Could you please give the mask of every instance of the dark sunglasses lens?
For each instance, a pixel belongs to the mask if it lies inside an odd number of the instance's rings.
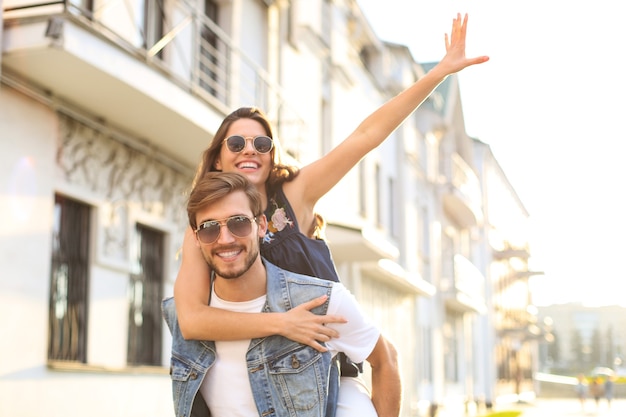
[[[199,238],[201,242],[206,243],[213,243],[218,238],[220,231],[220,224],[216,222],[206,222],[200,226],[197,232]]]
[[[269,152],[272,148],[273,143],[272,139],[266,136],[257,136],[254,140],[254,146],[256,150],[260,153],[265,153]]]
[[[226,224],[229,230],[234,236],[239,237],[244,237],[250,234],[251,230],[251,221],[249,218],[242,216],[237,216],[228,219]]]
[[[245,138],[241,136],[236,135],[228,138],[226,141],[227,146],[230,151],[236,153],[241,152],[244,148],[246,144],[246,142]]]

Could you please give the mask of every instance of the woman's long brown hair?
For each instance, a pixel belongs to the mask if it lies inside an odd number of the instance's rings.
[[[246,118],[256,121],[262,125],[267,136],[274,139],[274,146],[270,153],[272,164],[270,174],[266,182],[267,190],[268,195],[272,195],[277,188],[284,182],[293,180],[297,175],[299,170],[296,166],[285,165],[280,162],[280,151],[278,141],[274,137],[271,125],[266,115],[259,109],[255,107],[241,107],[225,117],[222,123],[216,132],[209,146],[204,152],[200,163],[196,172],[192,187],[206,172],[217,171],[214,164],[218,158],[223,142],[230,127],[235,121]]]

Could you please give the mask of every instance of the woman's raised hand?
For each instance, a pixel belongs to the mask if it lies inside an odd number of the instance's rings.
[[[439,65],[445,68],[447,74],[455,73],[469,66],[483,63],[489,60],[489,56],[482,56],[471,58],[467,58],[465,54],[466,38],[468,15],[466,14],[462,17],[460,13],[453,19],[452,28],[450,35],[445,34],[445,40],[446,54]]]

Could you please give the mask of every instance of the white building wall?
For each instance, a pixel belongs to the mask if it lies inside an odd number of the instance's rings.
[[[177,265],[175,258],[186,222],[179,209],[183,204],[183,191],[190,181],[190,176],[176,172],[152,160],[140,156],[132,161],[145,175],[141,186],[132,189],[130,177],[132,169],[119,173],[119,183],[107,182],[115,163],[105,157],[116,151],[117,163],[135,152],[95,130],[81,126],[81,135],[69,137],[67,116],[61,116],[50,107],[3,85],[0,91],[2,146],[0,157],[0,188],[5,190],[0,201],[0,252],[4,271],[0,280],[0,313],[3,317],[1,333],[5,341],[0,348],[0,355],[9,359],[0,362],[0,393],[0,415],[131,416],[171,416],[173,412],[170,380],[166,370],[169,360],[169,336],[164,336],[163,368],[144,370],[128,368],[126,358],[128,323],[128,279],[132,268],[128,258],[134,223],[139,222],[156,227],[173,236],[169,241],[165,294],[170,294]],[[50,269],[54,193],[67,195],[94,206],[93,249],[90,275],[87,364],[47,363]],[[128,210],[128,222],[118,228],[127,238],[123,251],[103,253],[104,247],[99,237],[105,224],[104,208],[114,200]],[[84,150],[63,156],[64,152],[75,151],[88,142]],[[155,173],[163,182],[154,181]]]
[[[292,104],[295,113],[306,121],[306,128],[302,128],[294,117],[294,113],[285,113],[275,132],[284,150],[290,151],[291,156],[298,158],[299,163],[305,164],[317,159],[321,156],[321,145],[319,139],[321,135],[321,91],[323,72],[322,52],[316,38],[316,34],[298,24],[297,18],[293,23],[298,29],[297,44],[286,43],[282,45],[282,53],[280,73],[280,82],[288,102]]]
[[[52,208],[50,197],[52,193],[54,168],[53,159],[55,148],[54,133],[57,129],[56,120],[51,110],[3,86],[0,90],[0,148],[0,238],[0,255],[3,267],[0,282],[0,333],[4,342],[0,345],[0,353],[4,360],[0,361],[0,391],[5,399],[21,398],[32,403],[32,393],[24,389],[31,382],[39,379],[44,372],[48,324],[47,320],[49,279],[50,227]],[[0,414],[12,415],[11,408],[2,409],[9,405],[3,399],[0,403]]]
[[[485,365],[479,374],[480,384],[475,384],[475,394],[488,402],[494,402],[499,395],[516,394],[515,373],[521,370],[520,390],[525,391],[532,388],[531,377],[537,363],[537,333],[531,335],[537,328],[529,291],[528,277],[515,277],[519,272],[532,275],[538,273],[529,270],[530,242],[528,234],[528,221],[529,215],[488,145],[476,140],[473,145],[474,149],[474,165],[479,173],[483,195],[483,203],[484,223],[479,232],[482,238],[476,262],[484,267],[487,280],[486,295],[488,314],[477,318],[476,327],[480,334],[488,343],[477,354],[483,356],[477,360]],[[524,256],[499,256],[498,252],[514,249],[527,254]],[[526,333],[515,329],[527,329]]]

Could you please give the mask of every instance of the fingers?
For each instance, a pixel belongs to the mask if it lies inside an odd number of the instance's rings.
[[[479,64],[486,62],[490,59],[489,58],[488,56],[479,56],[479,57],[468,59],[468,66]]]
[[[467,12],[464,16],[463,21],[463,25],[462,23],[461,29],[463,33],[463,35],[465,35],[467,28],[468,19],[468,15]]]
[[[304,309],[309,311],[325,303],[328,298],[327,294],[322,296],[318,297],[307,302],[302,304],[296,308]],[[345,323],[348,321],[344,317],[336,315],[320,315],[319,318],[321,324],[336,323]]]
[[[462,18],[460,13],[457,13],[457,16],[453,20],[449,38],[447,33],[446,36],[446,45],[447,47],[457,42],[465,40],[467,27],[468,18],[468,14],[465,14]]]
[[[318,297],[311,300],[301,305],[302,307],[303,308],[310,311],[316,307],[320,306],[324,304],[328,298],[327,294],[322,296]]]
[[[318,332],[322,337],[326,337],[328,339],[317,339],[323,341],[328,341],[332,339],[333,338],[338,338],[340,333],[336,330],[332,328],[324,326],[320,326],[323,328],[321,330],[320,328]]]
[[[444,36],[446,51],[446,55],[443,60],[450,68],[449,73],[455,73],[469,66],[483,63],[489,60],[489,56],[480,56],[472,58],[467,58],[465,55],[466,37],[468,20],[468,15],[467,13],[462,16],[459,12],[453,20],[451,33]]]
[[[313,332],[314,336],[307,337],[300,340],[299,343],[305,344],[321,352],[325,352],[329,349],[321,343],[329,342],[332,338],[340,336],[337,332],[330,329],[324,328],[324,330],[320,329],[319,331]]]
[[[323,324],[337,323],[342,324],[347,323],[347,321],[345,317],[337,315],[324,315],[322,316],[317,316],[320,318],[320,322]]]
[[[339,336],[338,332],[332,330],[327,328],[324,329],[327,331],[320,331],[315,338],[310,340],[306,344],[315,349],[321,352],[326,352],[328,349],[320,343],[330,341],[331,339]]]
[[[453,38],[455,36],[453,35],[457,32],[460,21],[460,13],[457,13],[457,15],[454,19],[453,17],[452,25],[450,33]]]
[[[313,348],[322,353],[328,351],[328,349],[327,348],[316,341],[315,340],[310,343],[308,343],[309,346]]]

